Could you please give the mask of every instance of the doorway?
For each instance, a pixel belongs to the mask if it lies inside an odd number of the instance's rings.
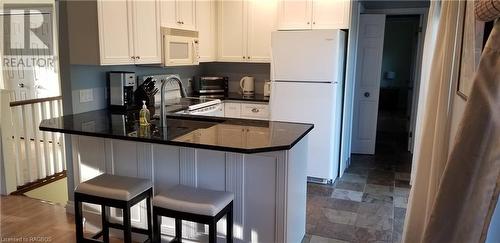
[[[412,131],[412,112],[415,104],[414,97],[415,93],[414,90],[417,87],[415,77],[418,43],[420,20],[420,16],[416,15],[386,15],[383,53],[382,58],[381,79],[380,84],[375,147],[375,155],[389,155],[400,154],[405,157],[409,157],[409,153],[411,145]]]
[[[411,118],[416,116],[416,105],[418,101],[418,83],[420,72],[422,33],[423,22],[426,18],[424,14],[416,14],[376,13],[360,15],[353,109],[351,163],[337,184],[337,188],[356,185],[363,190],[359,194],[359,208],[356,224],[362,227],[391,233],[393,242],[399,242],[401,239],[410,189],[412,133],[414,124]],[[384,210],[367,210],[372,208]],[[371,220],[377,218],[376,222]]]

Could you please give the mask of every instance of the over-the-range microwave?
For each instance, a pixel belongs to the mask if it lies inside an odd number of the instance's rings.
[[[167,66],[174,66],[199,65],[199,52],[198,35],[198,31],[184,30],[172,28],[163,27],[161,28],[162,42],[162,65]]]

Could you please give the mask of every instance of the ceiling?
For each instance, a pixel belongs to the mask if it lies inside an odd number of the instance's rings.
[[[367,9],[384,9],[405,8],[428,8],[430,4],[430,0],[361,0],[362,3],[366,10]]]

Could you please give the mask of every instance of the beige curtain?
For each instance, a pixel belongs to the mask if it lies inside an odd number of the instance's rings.
[[[465,112],[451,153],[445,168],[429,221],[425,231],[424,242],[482,242],[486,239],[489,223],[497,202],[500,185],[500,22],[497,21],[481,56],[479,67],[476,73],[472,90],[468,100]]]
[[[417,127],[412,173],[412,184],[403,235],[403,241],[409,243],[422,242],[426,224],[429,220],[432,207],[438,189],[438,185],[444,170],[448,153],[449,142],[448,128],[451,117],[451,101],[454,94],[451,89],[456,73],[453,67],[456,59],[457,35],[461,30],[459,25],[460,3],[456,1],[431,1],[428,23],[424,44],[424,50],[420,94],[426,94],[421,96],[418,106],[417,124],[424,124]]]

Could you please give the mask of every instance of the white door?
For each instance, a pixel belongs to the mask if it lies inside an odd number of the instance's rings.
[[[352,149],[351,153],[368,154],[375,154],[376,133],[378,112],[379,93],[381,74],[384,38],[385,24],[385,15],[381,14],[361,14],[360,19],[359,30],[358,49],[357,54],[355,98],[353,124]]]
[[[290,30],[311,29],[312,22],[312,0],[280,0],[278,8],[278,28],[281,30]]]
[[[215,61],[216,57],[216,0],[198,0],[196,3],[196,27],[199,33],[199,50],[200,62],[211,62]]]
[[[250,62],[269,62],[271,58],[271,34],[276,28],[276,14],[277,0],[254,0],[248,2],[248,16],[249,14],[248,22],[247,55],[247,60]]]
[[[128,17],[132,15],[131,7],[128,1],[98,1],[99,35],[100,46],[101,64],[134,64],[133,53],[132,19]]]
[[[245,1],[241,0],[235,0],[233,1],[223,1],[219,2],[218,14],[219,20],[219,27],[218,31],[219,35],[218,42],[218,61],[246,61],[246,24],[247,14]]]
[[[272,33],[272,80],[287,81],[314,82],[327,82],[340,81],[343,71],[344,45],[345,32],[339,30],[308,30],[304,31],[276,31]]]
[[[313,0],[313,14],[312,27],[314,29],[345,29],[349,28],[350,1],[344,0]]]
[[[180,26],[182,29],[195,30],[196,26],[195,27],[196,23],[195,19],[196,17],[195,4],[195,0],[177,0],[176,2],[178,21],[180,22]]]
[[[335,112],[334,100],[336,99],[337,84],[329,83],[272,82],[270,106],[270,110],[271,120],[277,121],[301,122],[314,124],[314,128],[308,135],[308,141],[309,145],[307,165],[307,175],[313,177],[327,179],[335,179],[338,173],[338,154],[334,156],[334,146],[341,146],[335,143],[334,139],[335,129],[335,115],[339,115],[341,112]]]
[[[145,63],[149,64],[154,63],[161,63],[160,29],[159,5],[157,0],[135,0],[133,3],[133,20],[134,26],[133,30],[134,40],[134,47],[135,63],[138,64]]]

